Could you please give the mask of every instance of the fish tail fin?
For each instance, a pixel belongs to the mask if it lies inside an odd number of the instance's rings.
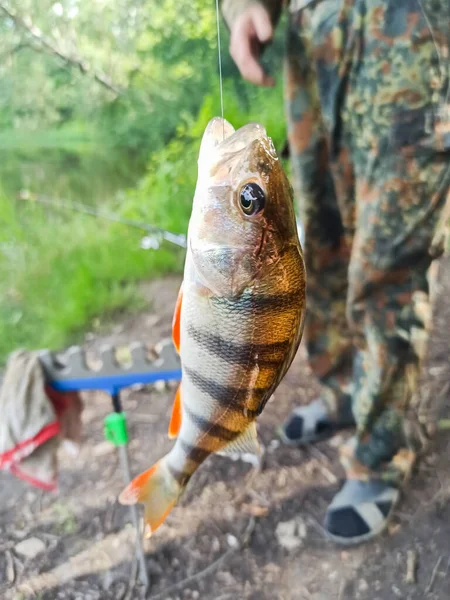
[[[164,521],[176,503],[180,495],[182,488],[170,472],[164,457],[149,469],[134,478],[122,492],[119,497],[119,502],[124,505],[130,505],[138,503],[144,504],[145,510],[145,537],[149,538],[152,534]]]

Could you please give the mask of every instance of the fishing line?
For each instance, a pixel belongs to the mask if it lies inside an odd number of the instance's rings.
[[[219,77],[220,100],[221,106],[221,113],[223,124],[223,140],[225,137],[224,111],[223,92],[223,88],[222,65],[221,48],[220,25],[219,0],[216,0],[216,25],[217,29],[218,51]]]
[[[81,203],[65,203],[59,200],[57,201],[42,195],[35,195],[28,192],[20,194],[21,199],[34,201],[43,204],[49,205],[57,208],[79,212],[95,217],[111,221],[142,230],[151,235],[157,236],[171,243],[183,248],[187,248],[186,236],[182,234],[176,234],[154,225],[131,219],[124,218],[112,213],[102,212]]]

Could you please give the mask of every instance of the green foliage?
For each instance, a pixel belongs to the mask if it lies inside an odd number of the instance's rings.
[[[136,188],[127,194],[127,201],[123,203],[120,213],[124,216],[149,222],[177,232],[186,233],[197,176],[197,158],[202,135],[208,121],[219,113],[220,102],[218,91],[205,97],[197,119],[180,127],[177,136],[159,152],[151,156],[147,173]],[[283,145],[286,136],[282,110],[280,85],[272,90],[255,89],[252,94],[251,109],[245,112],[240,105],[239,99],[233,92],[232,85],[227,85],[224,90],[225,116],[237,129],[249,122],[256,121],[263,123],[278,149]]]
[[[62,346],[70,336],[115,312],[124,308],[128,310],[143,307],[134,284],[140,280],[179,268],[181,264],[181,255],[165,250],[151,252],[140,249],[140,232],[121,225],[101,222],[82,215],[71,216],[69,221],[66,214],[49,213],[46,207],[22,204],[0,197],[0,213],[2,217],[0,240],[0,282],[1,295],[0,312],[0,355],[4,355],[17,346],[31,348],[46,347],[57,348]]]
[[[139,248],[143,232],[119,224],[22,200],[23,190],[63,201],[82,203],[185,234],[197,175],[197,156],[201,137],[208,120],[220,112],[215,13],[215,0],[118,0],[114,2],[83,0],[11,0],[5,4],[17,20],[0,11],[1,52],[0,57],[0,283],[0,363],[15,347],[60,347],[77,339],[82,330],[96,326],[120,311],[142,308],[137,282],[172,271],[181,271],[184,253],[168,245],[156,252]],[[242,81],[227,52],[227,32],[222,24],[225,117],[237,128],[252,120],[264,125],[279,149],[285,138],[280,72],[282,39],[278,36],[264,59],[267,68],[277,75],[278,85],[273,89],[258,89]]]

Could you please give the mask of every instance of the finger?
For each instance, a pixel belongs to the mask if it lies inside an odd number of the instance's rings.
[[[265,73],[258,60],[256,57],[249,38],[241,38],[238,44],[233,42],[230,47],[230,53],[238,68],[242,76],[248,81],[256,85],[270,87],[274,85],[274,80]]]
[[[266,9],[261,6],[254,6],[253,20],[252,20],[254,29],[257,37],[259,41],[263,43],[267,42],[271,40],[273,36],[273,27],[271,22],[270,17]]]

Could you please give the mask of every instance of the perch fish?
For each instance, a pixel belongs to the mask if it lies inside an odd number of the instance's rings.
[[[198,162],[198,178],[188,230],[188,242],[183,281],[177,301],[173,322],[173,340],[182,361],[182,382],[176,395],[168,436],[176,439],[172,450],[151,468],[135,478],[121,494],[119,499],[122,504],[144,503],[145,508],[146,537],[150,536],[161,524],[178,500],[194,472],[213,453],[258,452],[256,419],[288,370],[297,351],[303,333],[306,276],[302,250],[299,240],[293,206],[292,189],[270,139],[261,125],[252,122],[236,131],[225,119],[215,118],[209,122],[202,139]]]

